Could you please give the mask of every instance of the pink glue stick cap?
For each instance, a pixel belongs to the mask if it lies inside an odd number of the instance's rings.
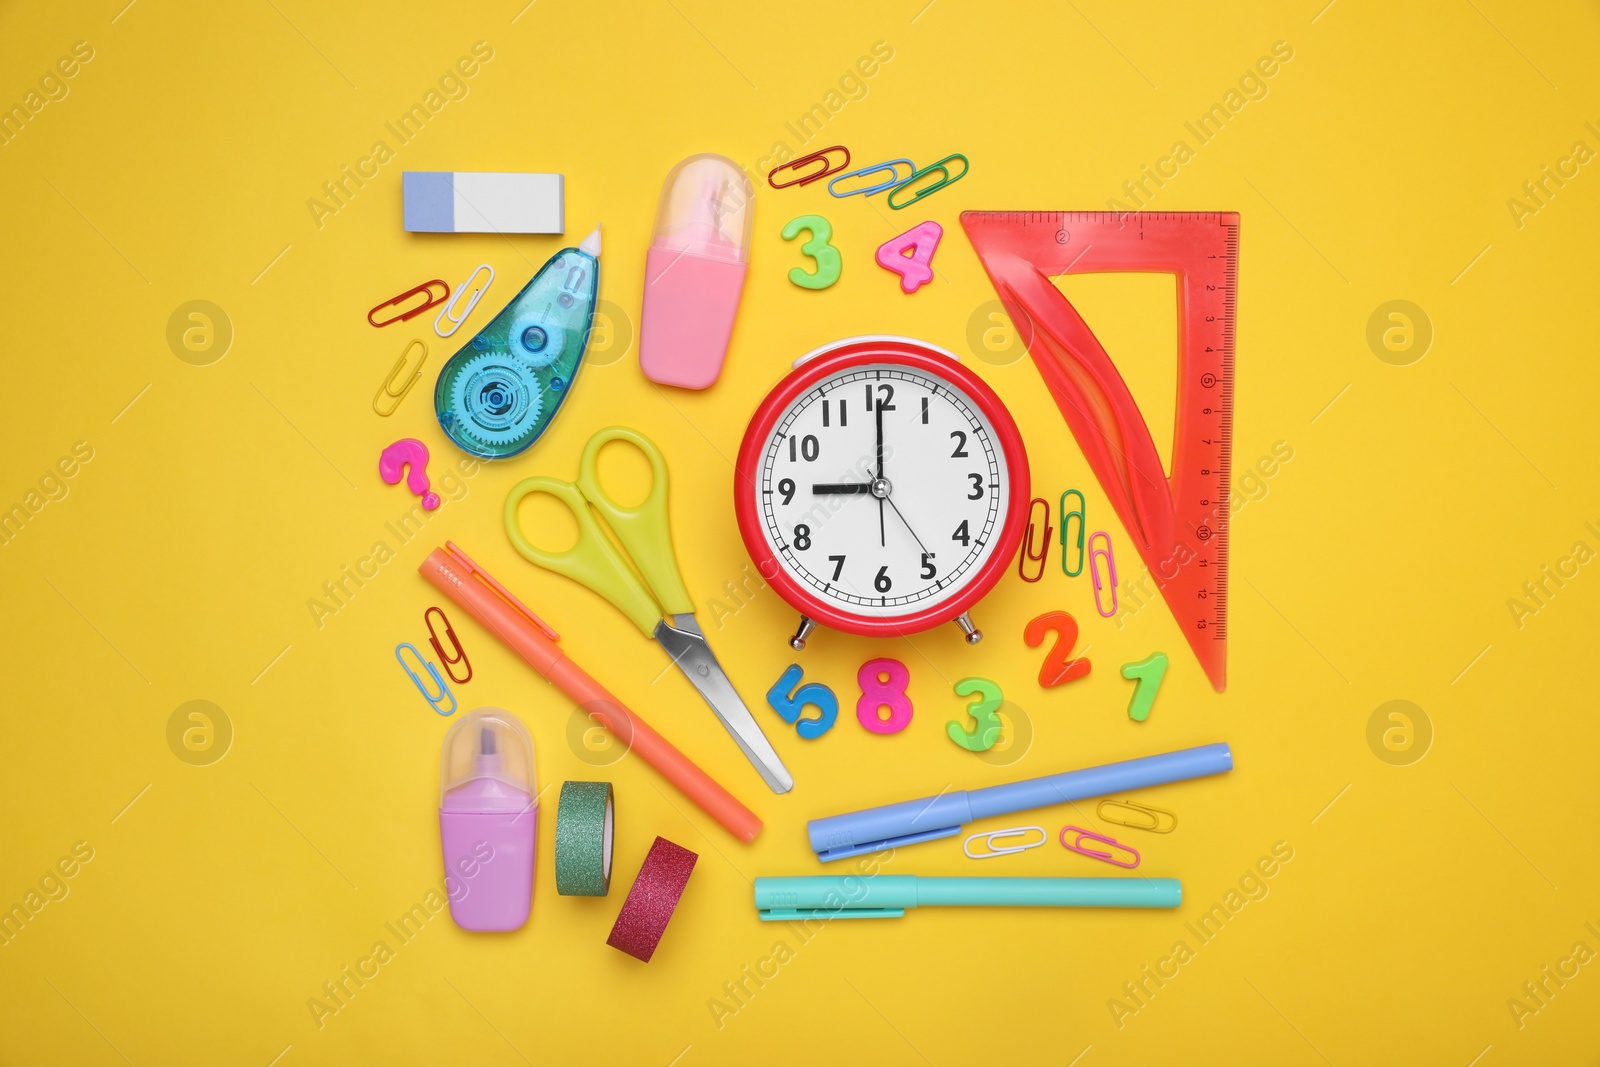
[[[530,914],[537,842],[536,774],[532,739],[523,723],[509,712],[493,707],[474,710],[452,725],[443,742],[440,828],[447,890],[452,918],[460,928],[472,931],[512,931],[522,926]]]
[[[646,377],[657,383],[701,390],[716,382],[724,362],[746,275],[753,222],[753,185],[741,169],[727,157],[701,153],[677,163],[664,183],[656,224],[647,259],[640,336],[640,366]]]

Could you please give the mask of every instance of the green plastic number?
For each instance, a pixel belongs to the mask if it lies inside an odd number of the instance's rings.
[[[979,698],[966,709],[976,724],[971,732],[964,730],[958,721],[947,722],[946,731],[952,742],[971,752],[986,752],[999,741],[1003,728],[1002,721],[997,713],[1003,702],[1002,688],[988,679],[973,677],[962,679],[955,684],[954,691],[958,696],[975,696]]]
[[[1168,658],[1165,653],[1156,651],[1144,660],[1123,665],[1120,671],[1124,678],[1137,681],[1128,711],[1129,717],[1136,722],[1146,720],[1162,682],[1168,666]]]
[[[805,215],[793,219],[784,226],[781,236],[786,240],[793,240],[802,232],[809,232],[810,238],[800,248],[801,253],[814,259],[817,267],[813,273],[808,273],[798,267],[791,268],[788,275],[791,282],[800,287],[816,290],[828,288],[839,279],[842,269],[842,259],[839,250],[829,243],[832,236],[831,224],[819,215]]]

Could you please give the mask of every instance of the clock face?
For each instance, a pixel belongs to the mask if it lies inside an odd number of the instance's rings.
[[[766,543],[780,567],[813,596],[849,615],[884,618],[917,614],[959,594],[996,550],[1012,501],[1007,457],[989,418],[966,392],[941,376],[918,367],[876,362],[847,367],[812,384],[781,411],[760,455],[756,474],[757,512]]]

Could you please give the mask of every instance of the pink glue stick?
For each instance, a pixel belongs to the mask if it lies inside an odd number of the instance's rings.
[[[462,929],[472,931],[511,931],[523,926],[530,914],[537,841],[537,807],[533,742],[521,720],[499,708],[481,708],[466,715],[449,730],[443,743],[440,824],[447,893],[453,920]]]
[[[727,157],[701,153],[679,162],[664,182],[656,224],[647,259],[640,336],[640,366],[646,377],[657,383],[702,390],[716,381],[724,363],[747,269],[753,219],[753,185],[741,169]]]

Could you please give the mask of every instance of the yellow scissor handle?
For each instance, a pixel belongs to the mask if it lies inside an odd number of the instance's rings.
[[[580,582],[612,603],[649,637],[662,617],[659,608],[598,525],[585,498],[576,485],[547,477],[532,477],[515,484],[505,502],[504,517],[507,534],[519,552],[532,563]],[[518,516],[519,507],[524,498],[537,493],[544,493],[566,504],[573,514],[579,529],[578,539],[572,547],[562,552],[550,552],[531,543],[523,533]]]
[[[607,520],[662,607],[668,614],[691,613],[696,609],[679,571],[671,538],[667,502],[669,475],[663,455],[655,444],[641,433],[628,427],[614,426],[597,431],[587,443],[580,460],[577,485],[587,499]],[[625,441],[639,449],[649,461],[652,471],[652,484],[649,492],[641,503],[633,507],[621,506],[599,485],[598,458],[601,448],[613,441]]]

